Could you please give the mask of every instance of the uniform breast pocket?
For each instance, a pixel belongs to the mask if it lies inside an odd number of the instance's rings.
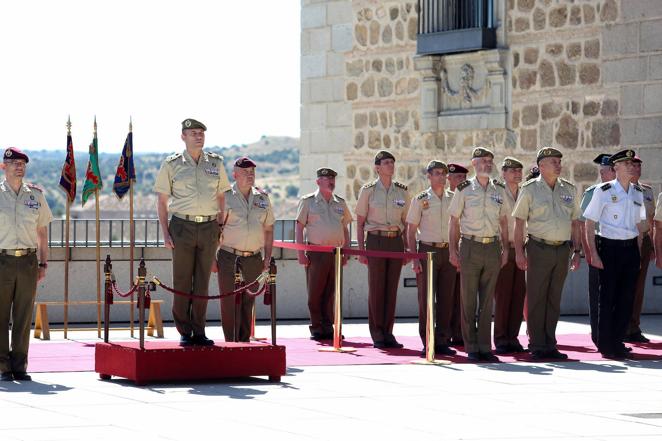
[[[382,198],[371,198],[369,201],[369,207],[368,216],[373,217],[377,215],[380,215],[384,213],[386,209],[386,201]]]
[[[13,223],[15,218],[15,210],[13,206],[9,205],[0,205],[0,225],[5,225]]]
[[[17,215],[17,222],[19,222],[23,225],[28,227],[31,229],[36,228],[39,215],[39,206],[37,202],[29,201],[28,204],[24,204],[19,207]]]

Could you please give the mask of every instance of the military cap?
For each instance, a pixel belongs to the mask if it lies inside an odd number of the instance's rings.
[[[509,169],[523,168],[523,164],[517,159],[513,157],[505,157],[502,164],[502,169],[504,169],[511,168]]]
[[[196,120],[191,118],[188,118],[183,121],[182,122],[182,131],[186,129],[201,129],[205,131],[207,130],[207,127],[202,123]]]
[[[430,172],[435,169],[442,169],[448,172],[448,166],[443,162],[439,160],[431,160],[428,164],[426,168],[427,172]]]
[[[542,159],[550,157],[554,157],[561,158],[563,157],[562,153],[558,150],[554,148],[548,147],[544,147],[537,152],[537,156],[536,160],[538,164],[541,159]]]
[[[330,168],[326,167],[322,167],[317,169],[316,174],[318,178],[321,177],[336,177],[338,173],[334,170]]]
[[[468,169],[458,164],[450,163],[449,165],[448,163],[448,168],[449,174],[464,174],[468,173]]]
[[[256,167],[256,163],[248,157],[244,156],[239,158],[235,161],[234,166],[240,168],[247,168]]]
[[[627,149],[619,151],[610,157],[610,161],[614,164],[624,161],[629,160],[634,161],[634,160],[636,156],[634,150],[628,149]]]
[[[487,156],[494,158],[494,156],[493,152],[486,148],[482,147],[475,147],[472,153],[472,159],[478,158],[489,157]]]
[[[28,155],[19,149],[15,147],[10,147],[6,149],[4,153],[3,160],[24,160],[27,164],[29,161]]]
[[[643,162],[639,156],[637,155],[635,155],[633,161],[635,163],[641,163]]]
[[[610,160],[611,155],[603,153],[601,153],[593,159],[593,163],[603,166],[611,166],[612,164]]]
[[[384,150],[380,150],[375,156],[375,157],[374,161],[375,165],[379,165],[382,159],[391,159],[395,162],[395,157],[389,152]]]

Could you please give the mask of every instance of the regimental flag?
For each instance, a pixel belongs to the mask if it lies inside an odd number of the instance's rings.
[[[96,190],[102,188],[102,181],[98,161],[98,144],[97,135],[95,129],[94,137],[92,142],[89,147],[89,160],[86,173],[86,178],[84,184],[82,195],[82,205],[84,206],[90,196],[94,194]]]
[[[67,194],[68,199],[70,203],[73,202],[76,196],[76,172],[72,137],[70,133],[67,136],[67,154],[61,173],[59,184]]]
[[[133,153],[132,132],[130,131],[127,136],[119,162],[116,173],[113,186],[113,190],[118,197],[118,198],[122,199],[129,190],[130,186],[130,182],[135,182],[136,178],[133,157]]]

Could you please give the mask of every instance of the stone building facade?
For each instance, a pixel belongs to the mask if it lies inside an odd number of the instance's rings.
[[[417,2],[412,0],[302,0],[301,69],[301,189],[304,193],[314,188],[314,168],[326,164],[339,170],[338,190],[354,203],[361,185],[374,178],[372,159],[378,149],[388,149],[397,156],[397,179],[417,191],[426,185],[423,167],[432,158],[468,165],[470,150],[478,144],[495,150],[497,162],[507,155],[514,155],[528,165],[534,163],[536,150],[542,146],[553,146],[565,152],[563,174],[583,188],[597,180],[597,168],[590,162],[597,154],[632,146],[644,160],[644,180],[661,190],[662,171],[662,0],[494,0],[494,15],[497,28],[497,49],[441,56],[416,56],[418,26]]]

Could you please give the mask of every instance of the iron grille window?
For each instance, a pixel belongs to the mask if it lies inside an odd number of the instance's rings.
[[[496,34],[494,16],[493,0],[418,0],[419,22],[417,41],[417,54],[422,55],[446,54],[496,48]]]

